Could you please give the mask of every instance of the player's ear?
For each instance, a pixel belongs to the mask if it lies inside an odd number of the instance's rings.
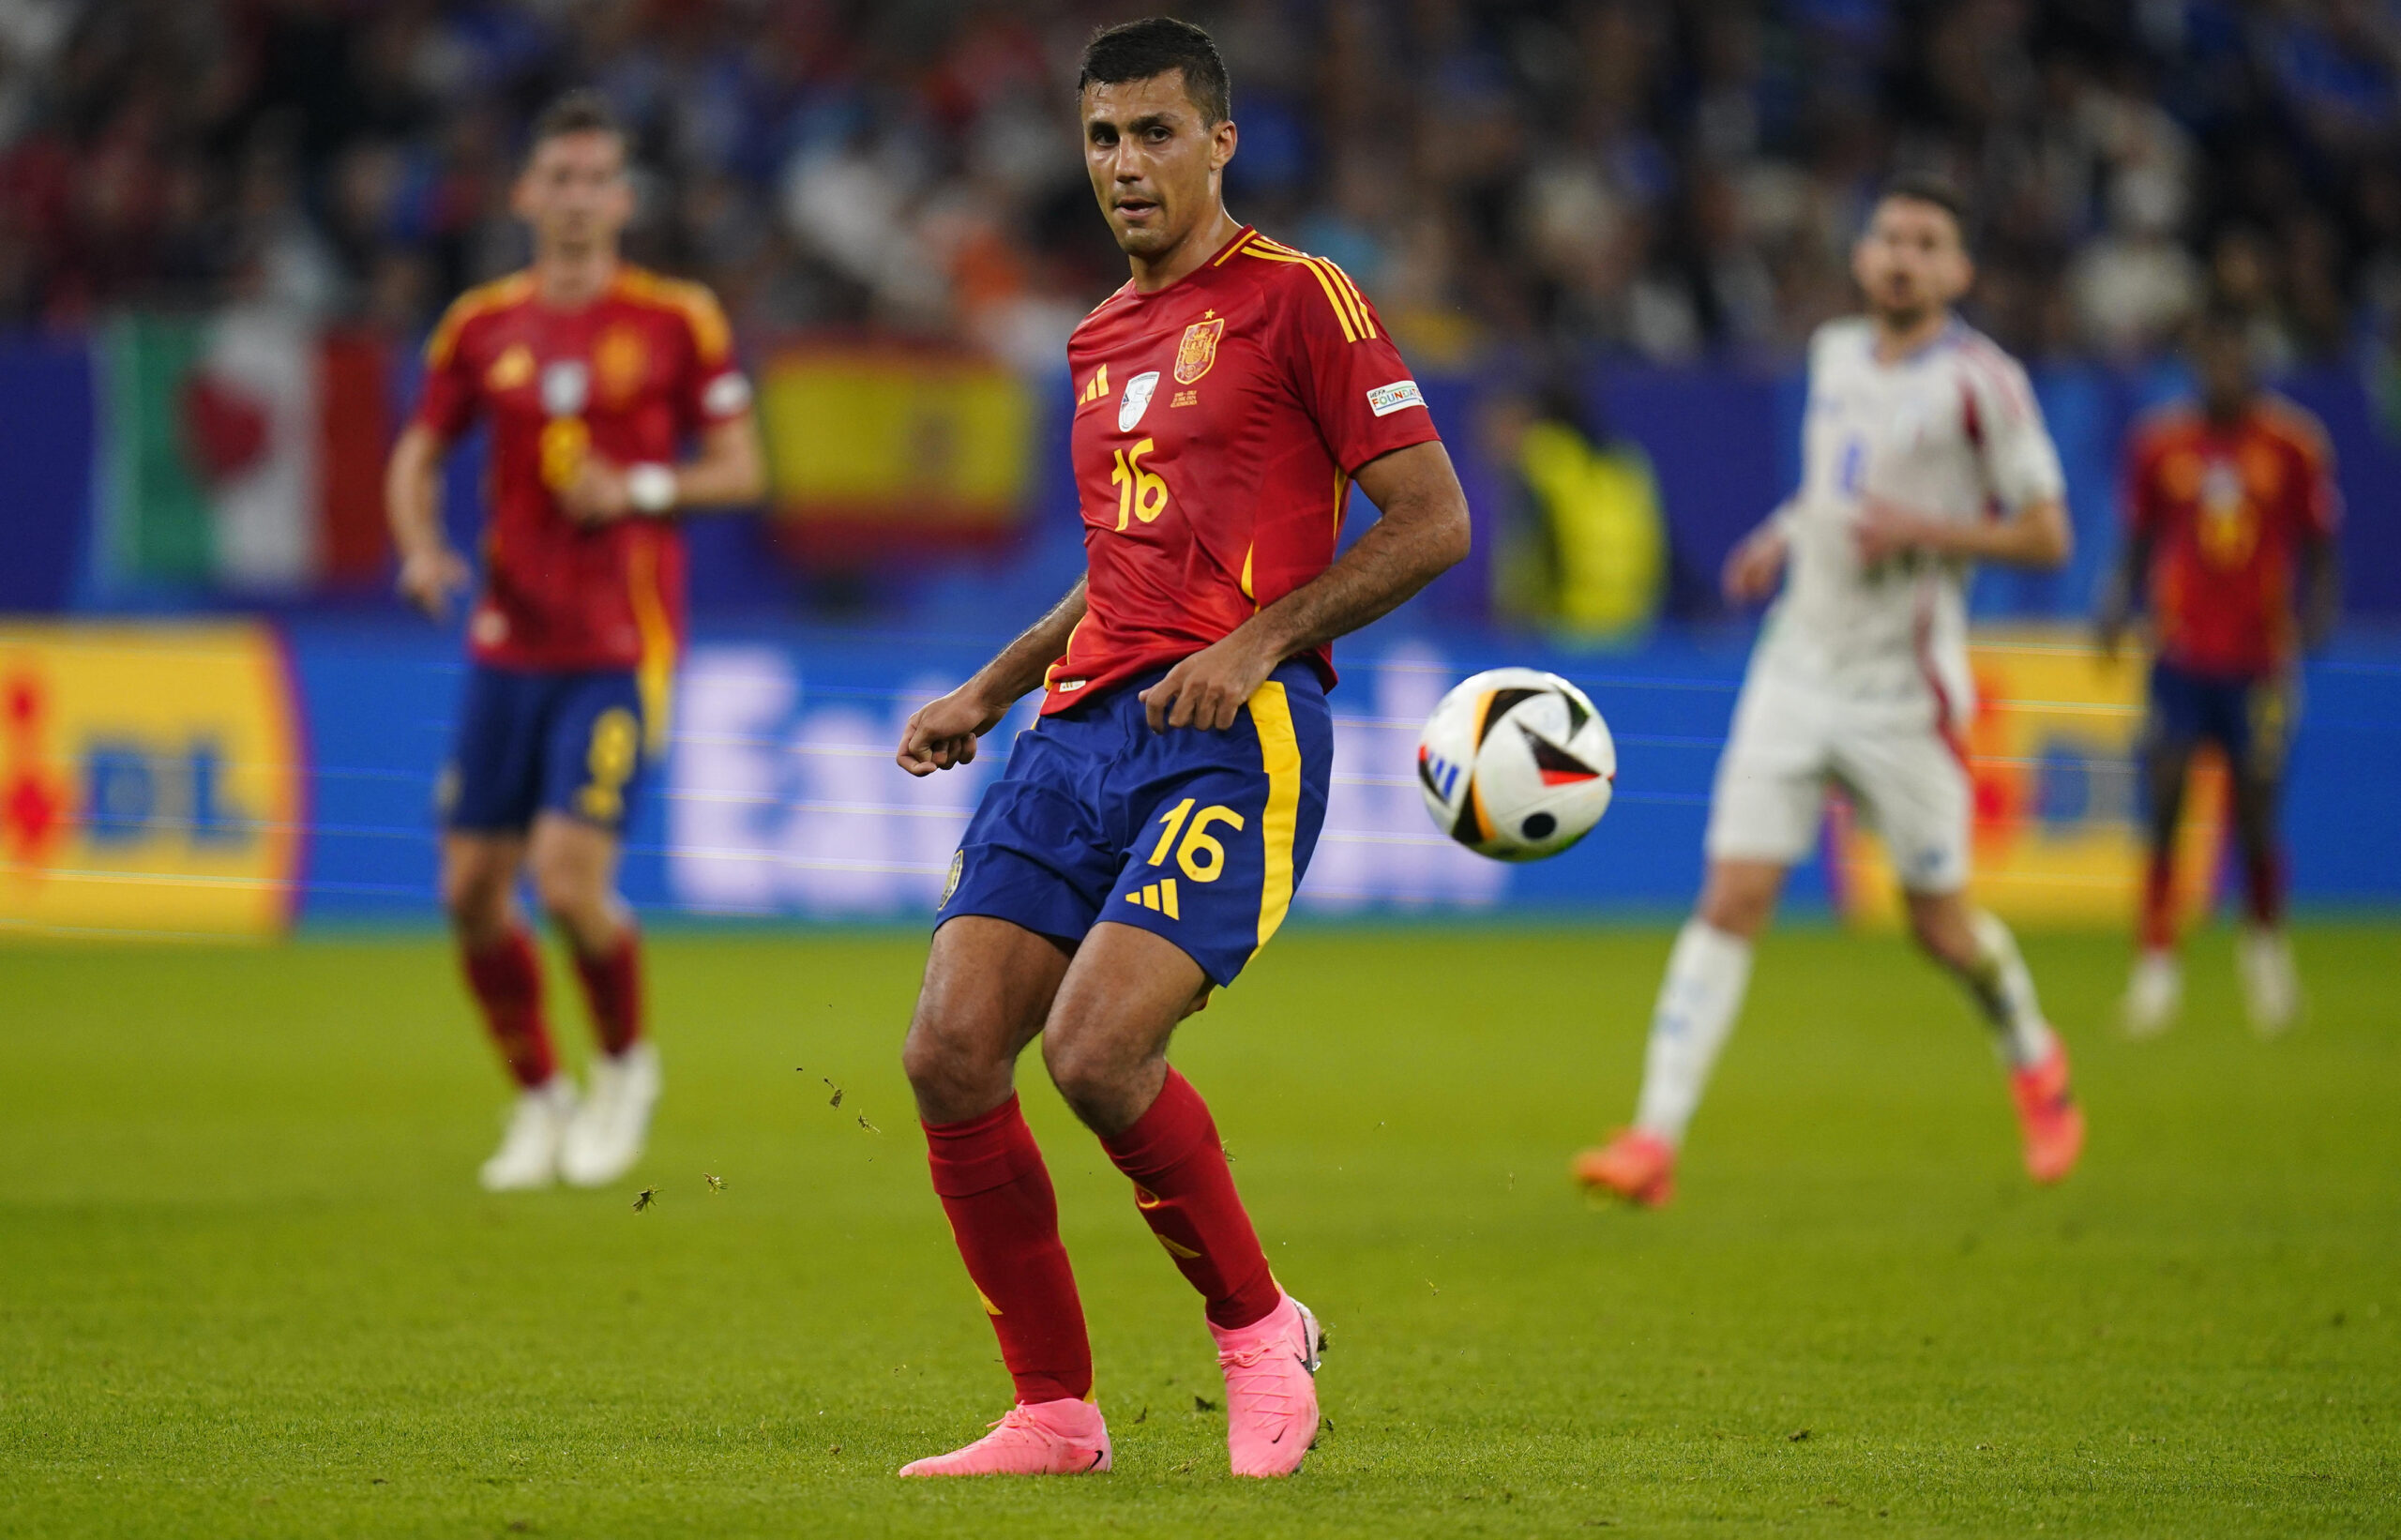
[[[1211,130],[1210,166],[1212,171],[1221,171],[1234,156],[1238,143],[1238,130],[1231,119],[1219,121]]]

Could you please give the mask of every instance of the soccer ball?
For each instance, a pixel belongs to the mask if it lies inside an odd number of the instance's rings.
[[[1439,828],[1479,853],[1503,861],[1528,861],[1554,855],[1577,842],[1598,822],[1611,802],[1616,766],[1615,746],[1608,726],[1585,695],[1568,681],[1537,669],[1505,668],[1480,672],[1457,686],[1440,702],[1422,732],[1417,758],[1419,781],[1428,812]]]

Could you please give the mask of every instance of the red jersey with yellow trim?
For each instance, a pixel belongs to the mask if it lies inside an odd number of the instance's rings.
[[[1143,294],[1129,283],[1095,310],[1074,331],[1067,352],[1077,399],[1070,445],[1088,551],[1087,612],[1046,678],[1045,713],[1057,711],[1146,670],[1173,663],[1219,641],[1252,614],[1319,576],[1334,560],[1351,475],[1383,453],[1439,438],[1421,394],[1372,307],[1338,267],[1245,230],[1200,268],[1164,290]],[[1335,682],[1329,647],[1309,656],[1327,686]]]
[[[595,527],[578,524],[555,499],[590,453],[618,466],[674,462],[691,433],[747,412],[751,392],[734,356],[724,313],[706,289],[624,265],[600,298],[571,311],[541,303],[531,273],[520,273],[470,291],[454,303],[430,340],[417,420],[447,443],[482,416],[491,429],[483,583],[469,624],[470,651],[478,661],[531,670],[640,669],[665,678],[683,634],[685,557],[680,531],[670,519],[630,517]]]
[[[2128,454],[2126,506],[2131,531],[2153,543],[2146,581],[2162,658],[2204,676],[2256,678],[2273,672],[2292,659],[2299,645],[2293,590],[2298,553],[2308,544],[2333,537],[2340,515],[2332,452],[2321,426],[2307,411],[2280,398],[2263,397],[2232,424],[2216,424],[2190,405],[2164,409],[2138,430]]]

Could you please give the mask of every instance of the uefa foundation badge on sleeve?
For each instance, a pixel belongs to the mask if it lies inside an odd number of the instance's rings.
[[[541,375],[540,389],[544,412],[552,418],[575,416],[583,411],[590,395],[590,371],[585,363],[580,360],[555,360],[544,368]]]
[[[1366,395],[1373,415],[1380,418],[1409,407],[1423,408],[1426,404],[1419,387],[1413,380],[1405,380],[1369,389]]]
[[[1157,370],[1150,370],[1134,377],[1127,382],[1119,408],[1118,426],[1121,432],[1130,431],[1141,420],[1154,395],[1160,376]]]

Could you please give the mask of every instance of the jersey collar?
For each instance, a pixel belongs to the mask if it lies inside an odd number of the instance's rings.
[[[1141,304],[1158,301],[1184,290],[1197,279],[1217,268],[1257,233],[1255,227],[1245,224],[1227,241],[1194,269],[1161,290],[1145,293],[1135,288],[1130,278],[1118,292],[1118,296]]]
[[[1901,369],[1912,366],[1960,341],[1967,334],[1968,329],[1965,323],[1954,312],[1937,333],[1909,351],[1888,361],[1879,354],[1871,333],[1870,356],[1881,369]]]

